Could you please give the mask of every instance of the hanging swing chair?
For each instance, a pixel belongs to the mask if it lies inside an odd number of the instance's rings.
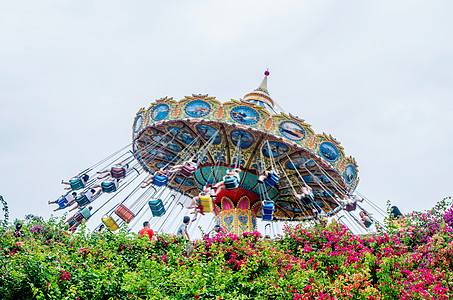
[[[195,166],[191,166],[191,165],[187,163],[185,164],[184,164],[180,172],[180,173],[183,177],[190,178],[188,177],[193,177],[197,169],[197,167]]]
[[[268,176],[264,181],[265,183],[271,187],[272,187],[278,183],[280,179],[280,177],[274,172],[270,171]]]
[[[129,223],[135,216],[135,214],[128,208],[123,204],[120,204],[116,210],[115,209],[115,214],[123,220],[124,222]]]
[[[75,191],[78,190],[85,188],[85,185],[81,178],[77,177],[74,177],[69,180],[69,181],[71,188],[71,189]]]
[[[153,180],[153,184],[159,187],[162,186],[166,185],[168,181],[168,177],[164,175],[155,174]]]
[[[159,217],[165,214],[166,212],[162,199],[156,199],[154,200],[150,200],[148,203],[149,206],[154,217]]]
[[[126,168],[122,166],[118,165],[111,167],[111,172],[110,172],[112,177],[117,179],[121,179],[126,177]]]
[[[77,196],[75,200],[76,200],[76,201],[79,206],[79,207],[83,207],[90,203],[90,201],[86,195],[84,193],[83,195]]]
[[[213,203],[212,196],[210,195],[201,195],[200,193],[200,203],[202,207],[203,205],[203,211],[204,213],[208,213],[213,211]]]
[[[101,218],[101,219],[104,224],[109,230],[113,232],[119,229],[119,225],[117,223],[113,218],[112,216],[105,216]]]
[[[272,221],[275,208],[275,206],[274,202],[269,200],[266,200],[262,202],[262,220],[265,221]]]
[[[104,181],[101,184],[102,191],[105,193],[113,193],[117,191],[118,187],[118,183],[117,179],[108,179]]]

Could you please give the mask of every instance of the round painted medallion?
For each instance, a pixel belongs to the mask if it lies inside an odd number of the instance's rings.
[[[281,134],[285,137],[289,139],[295,141],[299,141],[305,138],[305,132],[303,128],[298,124],[292,121],[285,121],[280,123],[279,128]]]
[[[275,158],[279,157],[284,154],[288,152],[289,148],[284,144],[280,142],[272,141],[268,143],[270,144],[269,145],[265,144],[262,149],[263,154],[268,158],[270,158],[269,152],[269,147],[270,145],[270,149],[272,152],[272,156]]]
[[[240,140],[240,148],[242,149],[246,149],[250,147],[253,143],[254,142],[254,138],[253,135],[245,131],[241,130],[232,130],[230,136],[231,134],[231,139],[233,143],[235,146],[238,145],[238,141]]]
[[[230,112],[231,117],[236,121],[241,124],[247,125],[251,125],[257,123],[259,120],[259,115],[257,111],[253,109],[246,106],[238,106],[233,108]]]
[[[169,107],[167,104],[163,103],[161,104],[159,104],[152,109],[150,113],[151,117],[154,121],[159,121],[163,119],[168,115],[169,111]]]
[[[204,124],[200,124],[196,126],[196,128],[197,132],[204,138],[202,139],[209,140],[217,131],[216,129],[210,126]],[[214,139],[213,144],[216,145],[220,144],[221,140],[221,135],[219,131]]]
[[[344,174],[344,178],[345,178],[347,183],[350,184],[354,182],[356,180],[357,176],[357,172],[355,166],[351,165],[348,165],[345,170]]]
[[[196,100],[189,102],[185,107],[185,111],[187,115],[197,118],[206,116],[211,110],[210,104],[204,101],[200,100]]]
[[[134,125],[134,133],[136,133],[141,129],[143,121],[143,117],[140,115],[138,115],[135,120]]]
[[[169,127],[169,129],[172,133],[172,134],[177,136],[177,139],[187,144],[191,144],[194,140],[193,136],[185,129],[177,127]]]
[[[286,167],[291,170],[300,169],[305,169],[304,165],[305,166],[308,168],[312,168],[312,167],[316,166],[316,163],[311,159],[304,157],[295,157],[286,163]]]
[[[169,149],[176,152],[180,152],[181,150],[181,148],[176,144],[169,139],[169,138],[156,135],[150,137],[155,142],[160,144],[160,147]]]
[[[327,160],[331,162],[333,162],[337,160],[339,156],[339,154],[338,150],[336,146],[330,142],[324,142],[320,144],[319,150],[320,154]]]

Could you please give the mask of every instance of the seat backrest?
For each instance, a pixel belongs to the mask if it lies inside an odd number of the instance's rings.
[[[76,197],[76,201],[80,207],[82,207],[90,203],[90,202],[86,195],[84,193],[83,195]]]
[[[239,185],[239,181],[237,177],[236,176],[232,176],[226,175],[224,178],[224,183],[227,190],[229,190],[237,188]]]
[[[115,178],[120,179],[125,177],[126,175],[126,173],[125,168],[121,167],[112,167],[110,172],[112,177]]]
[[[182,168],[180,173],[185,177],[192,177],[194,174],[196,170],[196,168],[185,164]]]
[[[111,193],[116,191],[117,189],[117,187],[114,181],[112,180],[106,180],[107,181],[103,181],[101,184],[102,191],[106,193]]]
[[[72,190],[79,190],[84,188],[85,186],[85,185],[81,179],[77,177],[74,177],[70,179],[69,182]]]
[[[150,200],[148,203],[154,217],[155,216],[161,216],[166,213],[165,208],[161,199],[157,199],[155,200]]]
[[[80,213],[83,217],[83,218],[87,219],[91,216],[91,212],[89,208],[85,206],[84,208],[83,208],[79,211]]]
[[[105,225],[110,231],[114,231],[118,229],[119,227],[119,226],[115,220],[110,216],[105,216],[101,218],[102,221]]]
[[[135,216],[135,214],[123,204],[120,204],[116,210],[115,209],[115,214],[117,214],[121,219],[127,223],[129,223]]]
[[[166,184],[168,180],[168,178],[167,176],[159,175],[160,174],[155,174],[153,180],[153,184],[157,186],[162,186]]]
[[[280,178],[279,176],[278,176],[274,173],[270,173],[269,178],[268,176],[265,180],[266,184],[270,185],[268,186],[273,186],[278,183],[278,182]]]

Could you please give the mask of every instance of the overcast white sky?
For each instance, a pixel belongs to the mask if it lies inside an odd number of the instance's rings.
[[[317,133],[329,133],[340,141],[347,154],[355,157],[359,165],[360,182],[358,190],[383,208],[388,198],[404,212],[427,209],[446,196],[452,195],[453,111],[453,40],[451,36],[453,2],[408,0],[350,1],[243,1],[19,1],[0,1],[0,193],[8,202],[12,218],[21,218],[30,213],[47,217],[53,212],[47,202],[62,194],[61,179],[67,179],[130,142],[135,113],[156,99],[167,96],[178,100],[193,93],[207,93],[221,101],[240,98],[258,86],[266,68],[270,68],[268,87],[273,99],[286,110],[306,120]]]

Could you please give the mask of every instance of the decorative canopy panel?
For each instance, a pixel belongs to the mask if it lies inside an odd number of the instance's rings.
[[[246,100],[242,101],[232,100],[222,104],[214,98],[206,95],[194,95],[178,101],[168,98],[158,100],[145,109],[140,109],[135,118],[133,128],[134,152],[141,163],[151,174],[163,166],[181,163],[184,155],[199,153],[207,147],[199,168],[192,178],[185,178],[180,175],[174,177],[169,186],[194,196],[198,195],[203,185],[221,181],[227,169],[237,165],[242,169],[240,187],[252,192],[261,198],[268,197],[276,203],[275,219],[300,220],[312,217],[311,209],[297,201],[293,194],[294,190],[299,193],[304,183],[312,187],[315,196],[315,200],[325,204],[323,209],[328,213],[334,213],[338,208],[338,204],[335,200],[336,191],[353,193],[359,181],[357,164],[354,158],[346,156],[338,141],[326,134],[315,134],[310,125],[297,117],[283,113],[271,115],[264,107]],[[280,172],[280,181],[273,187],[266,186],[266,193],[260,192],[257,177],[265,169],[270,171],[272,164],[272,156],[275,161],[275,165]],[[256,214],[260,216],[259,208]],[[216,137],[211,139],[216,132]]]

